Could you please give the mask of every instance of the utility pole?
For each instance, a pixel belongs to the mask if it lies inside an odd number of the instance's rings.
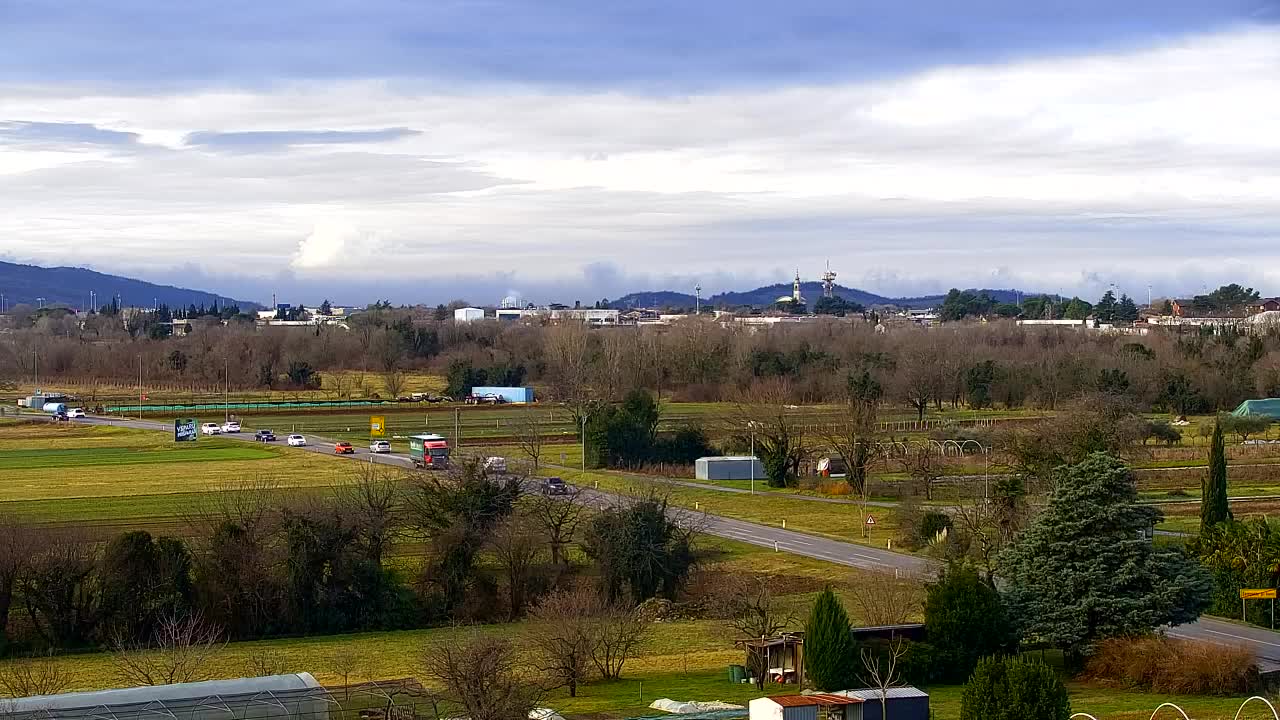
[[[39,391],[38,359],[38,351],[33,351],[34,384],[37,392]]]
[[[224,422],[229,422],[229,363],[228,358],[224,355]]]
[[[585,440],[585,427],[588,416],[585,412],[581,421],[581,436],[580,434],[582,453],[582,471],[584,478],[586,469],[585,466],[586,457]]]
[[[695,315],[700,317],[700,300],[701,288],[700,284],[695,286]]]
[[[455,448],[459,448],[461,444],[460,425],[460,408],[455,408]]]
[[[142,421],[143,386],[142,379],[142,356],[140,353],[138,356],[138,406],[138,419]]]

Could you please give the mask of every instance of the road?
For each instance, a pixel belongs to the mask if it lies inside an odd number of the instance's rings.
[[[925,558],[815,536],[751,522],[711,515],[682,512],[681,521],[696,524],[699,529],[708,534],[813,559],[817,559],[859,569],[899,573],[921,577],[932,576],[939,564]],[[1203,616],[1198,622],[1172,628],[1167,633],[1173,637],[1204,641],[1217,644],[1248,647],[1254,652],[1264,671],[1280,670],[1280,633]],[[92,417],[75,420],[84,424],[108,425],[169,432],[173,431],[172,424],[153,421]],[[410,457],[400,454],[372,454],[365,448],[356,447],[357,454],[346,458],[405,468],[412,468]],[[621,496],[584,487],[584,498],[589,504],[607,506],[624,500]],[[332,454],[334,440],[308,435],[309,445],[294,450]],[[222,435],[229,439],[254,442],[252,433]]]

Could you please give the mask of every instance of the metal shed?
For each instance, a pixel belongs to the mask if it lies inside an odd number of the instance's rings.
[[[884,713],[893,720],[929,720],[930,716],[929,696],[925,692],[914,687],[887,688],[884,692]],[[882,720],[881,690],[873,688],[843,691],[837,694],[862,700],[862,720]]]
[[[484,386],[474,386],[470,393],[477,398],[492,396],[499,398],[505,403],[516,404],[526,404],[535,402],[533,389],[529,387],[506,387]]]
[[[332,697],[308,672],[255,678],[245,678],[29,697],[3,701],[3,717],[24,720],[155,720],[159,718],[180,718],[184,720],[267,720],[273,718],[297,718],[305,720],[328,720],[330,711],[339,709]]]
[[[749,720],[863,720],[862,708],[865,702],[861,699],[838,694],[817,693],[804,695],[774,696],[754,699],[749,702]]]
[[[701,480],[746,480],[754,478],[763,481],[766,477],[762,463],[758,458],[751,456],[716,456],[699,458],[695,462],[695,478]],[[754,476],[752,472],[754,466]]]

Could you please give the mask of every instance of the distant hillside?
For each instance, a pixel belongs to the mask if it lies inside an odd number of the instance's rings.
[[[779,297],[792,295],[792,283],[780,283],[747,291],[722,293],[702,298],[703,304],[714,307],[765,306],[773,304]],[[892,305],[901,307],[924,308],[941,305],[945,294],[924,296],[892,298],[853,288],[836,285],[834,291],[837,296],[866,306],[881,305]],[[629,294],[611,302],[611,307],[622,309],[637,307],[662,308],[694,307],[695,297],[691,294],[669,291],[653,291]],[[810,304],[822,295],[822,287],[820,282],[802,282],[801,287],[802,294]],[[987,290],[974,291],[987,293],[1000,302],[1016,303],[1019,292],[1015,290]]]
[[[82,268],[62,267],[48,268],[28,265],[0,262],[0,292],[4,293],[5,308],[22,303],[35,305],[40,297],[46,305],[61,304],[77,309],[89,303],[90,291],[96,292],[98,306],[108,304],[113,296],[119,295],[122,306],[150,307],[156,302],[174,307],[185,307],[189,305],[237,304],[241,309],[248,310],[260,307],[257,303],[231,299],[214,293],[152,283],[98,272]]]

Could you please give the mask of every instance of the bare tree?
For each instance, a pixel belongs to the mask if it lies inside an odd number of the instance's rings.
[[[571,697],[576,697],[578,687],[588,681],[594,651],[599,643],[596,618],[605,608],[598,594],[586,588],[553,592],[542,599],[530,612],[531,620],[527,634],[528,642],[534,650],[539,669],[550,676],[555,687],[566,687]]]
[[[398,370],[393,370],[385,373],[382,377],[383,385],[389,399],[395,399],[400,397],[405,389],[407,382],[405,375]]]
[[[728,617],[728,624],[743,642],[769,639],[795,624],[797,619],[794,612],[782,608],[773,595],[771,587],[772,579],[767,576],[759,576],[731,583],[723,589],[724,604]],[[768,670],[768,655],[763,649],[747,645],[748,673],[756,679],[757,688],[762,690]]]
[[[521,452],[530,459],[532,467],[532,473],[536,474],[539,469],[544,437],[544,426],[540,419],[536,410],[526,410],[518,413],[517,417],[513,424],[513,434],[517,445]]]
[[[246,659],[245,666],[247,677],[264,677],[284,674],[288,672],[289,665],[287,656],[282,652],[265,647],[261,647],[252,651]]]
[[[135,685],[162,685],[207,680],[213,677],[212,661],[223,651],[225,644],[221,639],[221,631],[197,614],[180,618],[169,617],[160,621],[149,646],[131,643],[119,637],[113,644],[113,660],[119,682]]]
[[[851,583],[852,604],[862,622],[873,627],[897,625],[905,623],[922,608],[924,592],[922,584],[915,577],[897,577],[888,573],[870,571],[858,574],[856,582]]]
[[[351,677],[359,670],[361,658],[353,648],[344,644],[327,657],[327,669],[335,676],[341,678],[342,685],[344,690],[344,700],[349,700],[350,694]]]
[[[598,395],[591,386],[593,371],[591,342],[588,328],[582,323],[562,323],[548,328],[543,336],[543,349],[551,374],[551,386],[554,396],[565,405],[572,415],[575,425],[580,428],[584,418],[588,416],[596,404]]]
[[[494,529],[489,542],[494,556],[501,568],[507,582],[509,619],[513,620],[521,615],[526,604],[529,587],[539,558],[542,552],[542,542],[530,519],[518,514],[510,517]]]
[[[628,659],[635,657],[651,629],[652,620],[638,609],[615,603],[603,608],[596,618],[598,641],[592,653],[592,659],[601,676],[606,679],[615,679],[620,677],[624,666]]]
[[[401,494],[394,475],[388,468],[370,463],[358,463],[350,482],[335,487],[334,492],[342,514],[357,530],[364,542],[369,561],[379,566],[390,551],[403,520],[401,513]]]
[[[568,494],[554,497],[543,495],[531,496],[528,505],[530,514],[540,525],[551,551],[552,564],[563,567],[568,565],[566,549],[574,540],[584,507],[579,488],[573,487]]]
[[[908,474],[917,487],[918,491],[922,491],[927,500],[932,500],[935,485],[943,475],[945,467],[940,456],[930,446],[913,446],[901,455],[897,459],[904,472]]]
[[[9,516],[0,516],[0,645],[7,645],[9,619],[16,587],[19,579],[29,566],[39,544],[36,531],[30,527]]]
[[[11,698],[58,694],[66,691],[71,685],[73,680],[64,663],[51,653],[42,655],[10,659],[0,666],[0,685]]]
[[[508,639],[477,634],[463,639],[449,638],[429,645],[424,651],[423,662],[425,673],[439,684],[441,700],[458,716],[466,717],[470,720],[525,720],[541,696],[541,689],[526,680],[518,670],[516,646]]]
[[[900,665],[907,652],[906,643],[899,638],[890,642],[885,655],[878,655],[870,649],[864,647],[860,652],[863,669],[863,683],[877,690],[881,705],[881,718],[887,719],[887,698],[889,690],[901,685],[901,676]]]
[[[740,394],[726,425],[727,433],[738,437],[753,436],[757,453],[760,457],[770,486],[781,487],[793,483],[799,474],[801,465],[812,450],[804,425],[791,402],[793,390],[787,380],[773,379],[756,385]]]

